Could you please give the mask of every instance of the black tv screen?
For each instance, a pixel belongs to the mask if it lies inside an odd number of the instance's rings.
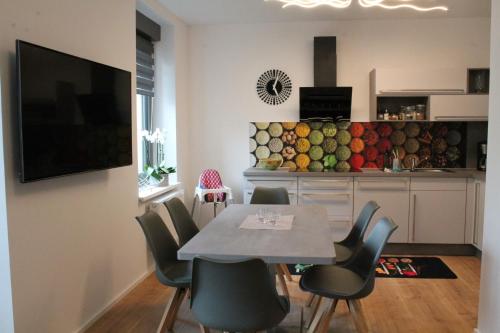
[[[25,182],[89,171],[113,168],[132,164],[131,73],[126,71],[18,40],[16,41],[18,86],[18,110],[20,141],[20,181]]]

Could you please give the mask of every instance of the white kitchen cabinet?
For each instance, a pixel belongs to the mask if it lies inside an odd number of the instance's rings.
[[[410,191],[410,243],[441,244],[465,244],[466,210],[466,179],[459,179],[413,178],[411,182]]]
[[[479,179],[475,178],[471,178],[468,182],[467,187],[467,227],[466,232],[468,243],[474,244],[480,251],[482,249],[484,217],[485,199],[485,187],[486,183],[484,178]]]
[[[278,177],[274,178],[264,177],[248,177],[245,179],[244,190],[244,203],[249,204],[255,187],[261,187],[274,188],[281,187],[286,188],[289,194],[290,203],[293,205],[297,204],[297,177]]]
[[[450,94],[465,94],[467,87],[467,68],[450,68],[432,69],[410,68],[376,68],[370,74],[370,83],[372,91],[375,95],[413,95]]]
[[[336,241],[341,240],[347,235],[352,227],[353,199],[353,177],[324,177],[320,178],[306,177],[299,177],[299,182],[298,186],[299,192],[298,201],[299,205],[322,205],[327,209],[328,219],[332,224],[334,233],[332,240]]]
[[[489,95],[434,95],[430,97],[430,110],[431,120],[436,121],[488,121],[489,99]]]
[[[375,201],[381,207],[374,216],[366,236],[370,231],[378,220],[382,217],[386,216],[392,218],[399,227],[391,237],[390,242],[395,243],[407,243],[409,235],[409,196],[410,178],[370,177],[356,177],[354,184],[354,222],[357,217],[366,203],[371,200]]]

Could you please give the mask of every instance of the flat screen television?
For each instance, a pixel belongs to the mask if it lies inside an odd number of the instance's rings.
[[[16,40],[18,98],[18,115],[20,142],[20,181],[24,183],[54,177],[90,171],[108,169],[132,164],[131,72],[119,69],[22,41]]]

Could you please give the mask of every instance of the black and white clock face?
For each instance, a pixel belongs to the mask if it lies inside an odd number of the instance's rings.
[[[292,90],[292,84],[290,79],[287,74],[280,70],[273,69],[267,71],[260,76],[257,83],[257,92],[261,100],[271,105],[276,105],[280,104],[284,102],[290,97]]]

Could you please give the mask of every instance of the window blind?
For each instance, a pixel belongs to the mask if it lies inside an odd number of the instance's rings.
[[[156,23],[139,12],[136,12],[136,59],[137,93],[138,94],[154,97],[154,76],[155,70],[154,47],[154,42],[159,41],[161,37],[161,27]]]

